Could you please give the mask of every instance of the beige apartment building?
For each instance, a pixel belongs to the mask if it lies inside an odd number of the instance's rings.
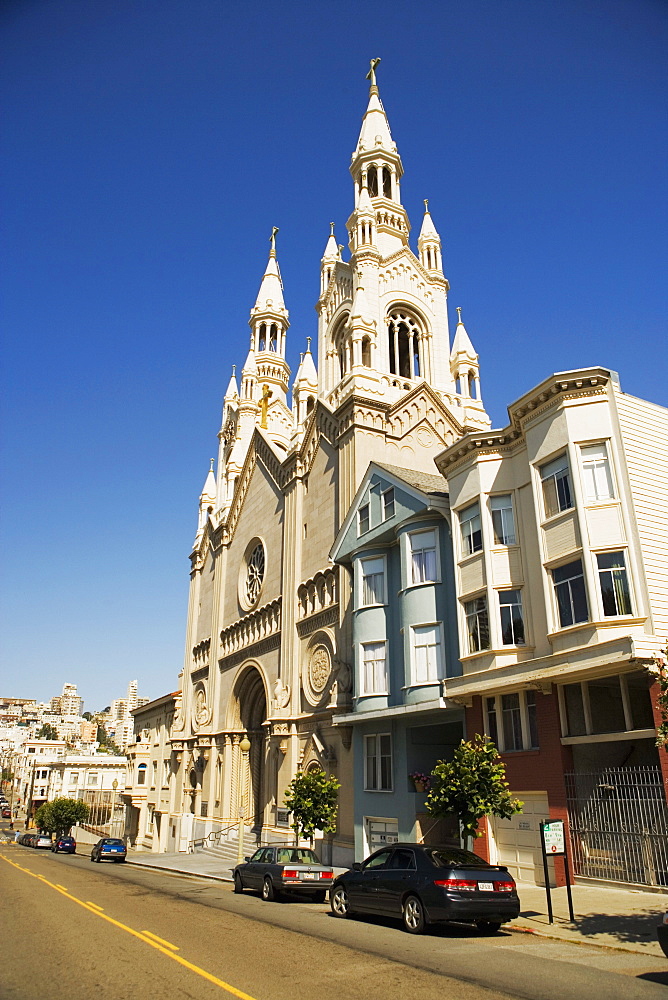
[[[501,749],[512,790],[525,804],[523,814],[487,825],[488,855],[527,881],[541,880],[539,821],[559,817],[570,823],[573,861],[578,875],[657,885],[668,885],[666,793],[668,754],[656,750],[656,689],[652,672],[668,638],[668,410],[623,392],[616,373],[603,368],[587,368],[553,375],[509,407],[509,426],[484,434],[468,433],[437,457],[437,466],[448,482],[453,520],[462,676],[447,680],[447,696],[466,706],[468,734],[487,732]]]

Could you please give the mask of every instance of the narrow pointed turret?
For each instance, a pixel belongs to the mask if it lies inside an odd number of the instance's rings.
[[[239,394],[237,385],[236,374],[236,365],[232,365],[232,372],[224,398],[225,401],[231,401],[238,398]]]
[[[418,239],[418,249],[422,265],[429,271],[434,271],[442,273],[441,244],[441,239],[434,225],[428,206],[428,200],[424,199],[425,210],[421,230]]]
[[[254,398],[259,404],[260,398],[279,400],[287,408],[287,395],[290,370],[286,360],[286,336],[289,323],[283,297],[283,287],[276,252],[276,236],[279,230],[274,226],[270,239],[270,249],[268,261],[255,305],[251,311],[249,323],[251,330],[251,352],[255,351],[256,379]],[[266,417],[266,406],[263,415],[263,422]]]
[[[456,385],[458,394],[466,400],[470,400],[481,406],[478,355],[473,346],[461,316],[461,307],[457,307],[458,319],[450,357],[451,372]]]
[[[329,286],[329,283],[334,273],[336,263],[340,258],[339,249],[334,234],[335,223],[333,221],[330,225],[330,233],[321,262],[321,295],[324,294]]]
[[[215,508],[217,496],[217,489],[215,476],[213,471],[214,465],[213,457],[210,461],[210,467],[202,492],[200,496],[199,511],[198,532],[202,530],[206,524],[208,518]]]

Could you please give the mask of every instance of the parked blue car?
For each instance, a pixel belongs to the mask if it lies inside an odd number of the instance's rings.
[[[125,844],[123,840],[116,838],[101,838],[93,847],[91,853],[91,861],[100,862],[105,859],[120,862],[125,862],[127,852]]]

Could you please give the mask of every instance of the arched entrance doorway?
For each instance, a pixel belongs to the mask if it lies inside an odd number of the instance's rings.
[[[245,790],[246,819],[251,821],[254,829],[261,829],[264,821],[264,811],[267,799],[265,787],[266,729],[267,706],[266,691],[263,677],[257,666],[251,664],[240,674],[234,688],[232,728],[247,736],[250,742],[247,760],[240,761],[240,766],[246,769],[246,773],[241,775],[241,788]]]

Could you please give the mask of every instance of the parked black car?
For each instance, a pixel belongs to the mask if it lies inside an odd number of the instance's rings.
[[[354,913],[366,913],[402,918],[405,929],[411,933],[422,933],[427,924],[434,922],[462,922],[475,924],[482,934],[497,933],[502,923],[519,916],[520,906],[515,883],[505,867],[491,865],[473,853],[456,848],[408,843],[398,843],[377,851],[364,861],[336,878],[331,888],[330,903],[332,913],[338,917],[347,917]]]
[[[246,888],[260,890],[263,899],[269,901],[280,898],[284,894],[295,894],[308,897],[316,902],[324,902],[333,879],[333,871],[331,866],[322,865],[313,850],[286,844],[278,844],[260,848],[233,869],[235,893],[240,893]]]

